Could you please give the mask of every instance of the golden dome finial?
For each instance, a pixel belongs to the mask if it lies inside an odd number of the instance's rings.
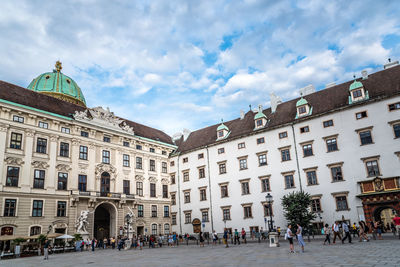
[[[62,68],[62,63],[58,60],[55,65],[55,66],[57,72],[61,72]]]

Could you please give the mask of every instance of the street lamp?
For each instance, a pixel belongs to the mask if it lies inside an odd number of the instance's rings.
[[[271,193],[267,193],[266,198],[267,204],[268,202],[269,210],[270,217],[269,228],[269,232],[271,232],[273,228],[272,213],[272,203],[273,199],[272,195],[269,194]]]

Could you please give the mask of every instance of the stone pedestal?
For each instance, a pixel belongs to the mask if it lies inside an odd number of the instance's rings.
[[[123,249],[127,250],[131,248],[131,244],[132,244],[130,239],[126,239],[128,240],[125,240],[125,248]]]
[[[269,235],[270,247],[279,247],[279,243],[278,234],[277,232],[270,232]]]

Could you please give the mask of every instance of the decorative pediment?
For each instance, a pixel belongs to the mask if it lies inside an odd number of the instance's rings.
[[[7,157],[5,160],[5,161],[7,164],[8,165],[15,165],[20,166],[24,164],[24,162],[21,158],[11,157]]]
[[[97,179],[100,179],[102,173],[105,172],[109,173],[111,177],[112,181],[113,179],[114,181],[116,174],[117,171],[115,167],[109,164],[105,164],[101,163],[102,164],[98,164],[95,169],[95,174]]]
[[[156,183],[157,182],[157,178],[155,177],[149,177],[149,181],[153,183]]]
[[[47,169],[49,166],[50,165],[46,162],[40,161],[34,161],[31,163],[34,168],[41,169]]]
[[[144,177],[141,175],[136,175],[135,178],[136,181],[144,181]]]
[[[161,181],[162,184],[165,185],[169,184],[170,182],[171,181],[167,178],[162,178]]]
[[[57,166],[56,164],[56,169],[59,171],[64,172],[68,172],[72,169],[69,165],[63,164],[58,164]]]

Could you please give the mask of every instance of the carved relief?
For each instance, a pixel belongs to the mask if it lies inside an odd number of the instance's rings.
[[[375,179],[374,180],[375,189],[377,192],[384,191],[384,189],[383,182],[381,178],[377,178]]]
[[[6,132],[9,127],[9,125],[3,124],[1,122],[0,127],[0,131],[2,132]]]
[[[79,145],[80,143],[78,139],[73,138],[72,140],[72,144],[75,145]]]
[[[5,161],[7,164],[8,165],[15,165],[20,166],[24,164],[24,162],[21,158],[11,157],[7,157],[5,160]]]
[[[53,142],[58,140],[58,136],[54,135],[51,135],[50,137],[50,141],[54,141]]]
[[[149,181],[153,183],[156,183],[157,182],[157,178],[155,177],[149,177]]]
[[[111,180],[115,180],[117,170],[116,169],[116,168],[109,164],[105,164],[101,163],[96,166],[95,171],[96,178],[99,179],[101,178],[101,174],[104,172],[106,172],[110,174],[110,176]]]
[[[35,131],[33,130],[27,130],[25,131],[26,135],[26,136],[31,137],[33,137],[35,133]]]
[[[64,164],[58,164],[57,166],[56,164],[56,169],[59,171],[65,172],[69,172],[72,168],[68,165]]]
[[[34,168],[43,169],[47,169],[49,166],[50,165],[46,162],[40,161],[34,161],[31,163]]]
[[[169,179],[165,178],[162,178],[161,181],[161,183],[165,185],[169,184],[170,180],[169,182]]]
[[[144,177],[140,175],[136,175],[135,178],[136,181],[144,181]]]

